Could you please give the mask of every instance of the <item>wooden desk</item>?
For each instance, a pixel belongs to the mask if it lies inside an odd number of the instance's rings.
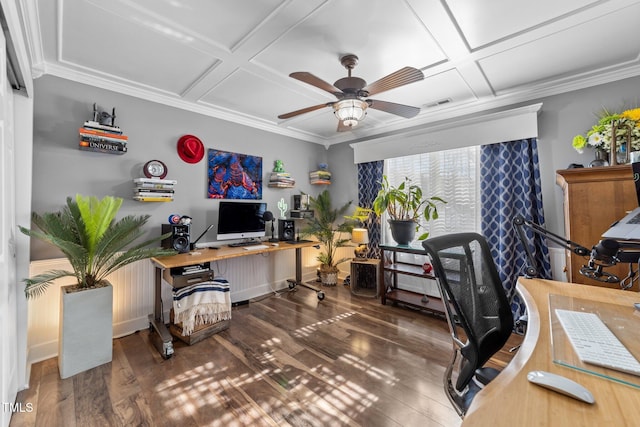
[[[155,286],[154,313],[148,316],[151,332],[150,337],[152,342],[164,359],[169,359],[174,352],[172,341],[172,337],[163,321],[161,290],[163,274],[164,270],[240,257],[259,254],[295,249],[296,263],[295,279],[289,281],[291,287],[302,285],[308,287],[317,292],[320,300],[320,291],[302,283],[301,249],[319,244],[311,241],[293,243],[279,242],[277,247],[265,242],[266,248],[248,250],[241,247],[235,247],[223,246],[216,249],[208,248],[197,249],[191,252],[165,257],[155,257],[150,259],[155,267]]]
[[[517,287],[528,309],[529,322],[524,340],[517,354],[497,378],[476,396],[463,422],[462,426],[520,426],[623,426],[640,425],[640,390],[605,379],[554,364],[552,358],[548,294],[564,295],[582,299],[620,305],[620,310],[629,310],[633,313],[633,302],[640,302],[640,295],[636,292],[626,291],[538,279],[526,279],[520,278]],[[593,406],[529,383],[525,377],[530,370],[543,370],[558,374],[578,382],[590,390],[596,402]],[[638,335],[640,339],[640,317],[638,317]]]

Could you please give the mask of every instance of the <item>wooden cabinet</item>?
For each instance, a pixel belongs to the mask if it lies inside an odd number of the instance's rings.
[[[560,170],[556,172],[556,183],[563,189],[564,197],[564,221],[566,238],[584,246],[590,248],[600,240],[602,234],[609,228],[611,224],[625,216],[627,212],[638,206],[631,166],[626,164],[606,167]],[[567,262],[566,266],[567,278],[570,282],[611,287],[618,287],[618,284],[607,284],[595,281],[580,275],[579,269],[588,262],[588,257],[582,257],[567,251]],[[621,264],[605,269],[623,279],[628,273],[628,264]]]

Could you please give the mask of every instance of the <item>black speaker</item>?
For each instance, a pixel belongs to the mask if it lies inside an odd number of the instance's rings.
[[[279,241],[295,241],[295,221],[286,219],[279,219],[278,230]]]
[[[163,248],[173,249],[181,253],[185,253],[189,252],[190,242],[190,225],[176,224],[162,224],[162,234],[171,233],[171,236],[162,240],[161,244]]]

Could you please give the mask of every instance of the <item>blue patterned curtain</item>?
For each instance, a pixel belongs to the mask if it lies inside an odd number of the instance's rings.
[[[544,219],[537,145],[537,140],[533,138],[483,146],[481,150],[480,172],[481,180],[481,230],[491,248],[502,282],[509,296],[513,296],[517,279],[524,274],[527,258],[510,221],[518,214],[531,221],[544,227]],[[547,242],[543,237],[526,228],[527,238],[534,256],[538,263],[537,267],[541,278],[551,278],[551,270]],[[524,307],[516,297],[511,305],[515,316],[524,313]]]
[[[380,188],[380,184],[383,175],[384,165],[384,161],[375,161],[373,162],[361,163],[357,164],[358,176],[358,206],[365,208],[372,208],[373,202]],[[379,244],[381,240],[381,230],[380,219],[373,213],[365,225],[368,230],[369,240],[367,258],[380,258]]]

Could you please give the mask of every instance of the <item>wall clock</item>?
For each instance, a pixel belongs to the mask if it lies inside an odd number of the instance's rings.
[[[158,160],[151,160],[144,164],[143,171],[144,175],[148,178],[155,178],[164,179],[166,176],[168,171],[166,165],[162,161]]]

